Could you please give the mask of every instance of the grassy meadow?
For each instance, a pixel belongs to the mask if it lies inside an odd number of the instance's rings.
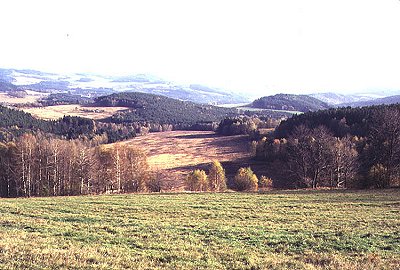
[[[400,189],[378,191],[275,191],[263,194],[253,193],[189,194],[151,194],[12,199],[0,199],[0,269],[201,269],[400,269]]]

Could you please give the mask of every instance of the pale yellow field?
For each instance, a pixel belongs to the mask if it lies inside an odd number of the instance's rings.
[[[213,132],[207,131],[172,131],[168,132],[152,133],[144,136],[140,136],[127,141],[117,143],[123,145],[133,145],[144,150],[148,156],[149,163],[152,169],[160,172],[163,177],[163,182],[166,182],[169,188],[173,188],[179,190],[183,188],[183,181],[185,177],[191,170],[199,168],[203,169],[207,169],[209,163],[215,159],[225,163],[241,163],[250,158],[249,148],[249,144],[246,136],[241,135],[237,136],[219,136]]]
[[[32,93],[27,93],[29,94],[22,98],[19,98],[10,96],[6,93],[0,93],[0,103],[7,104],[19,104],[34,103],[38,101],[38,99],[39,99],[47,95],[48,94],[29,91]]]
[[[127,110],[129,108],[123,107],[93,107],[85,106],[74,104],[70,105],[59,105],[42,107],[28,108],[22,108],[22,110],[31,114],[35,117],[48,120],[55,120],[63,117],[64,115],[85,117],[92,119],[100,119],[108,117],[119,111]]]

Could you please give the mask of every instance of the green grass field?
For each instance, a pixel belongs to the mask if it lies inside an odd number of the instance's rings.
[[[263,194],[226,193],[222,194],[172,194],[124,195],[15,199],[0,199],[0,269],[200,269],[400,269],[400,189],[378,191],[306,191],[274,192]]]

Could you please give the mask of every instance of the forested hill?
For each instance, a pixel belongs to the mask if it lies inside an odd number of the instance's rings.
[[[13,109],[8,108],[0,105],[0,128],[4,128],[27,129],[40,129],[44,131],[50,130],[51,123],[50,122],[34,118],[31,114],[21,111]]]
[[[268,109],[278,110],[299,111],[304,112],[322,110],[331,107],[326,103],[313,97],[306,95],[282,94],[276,94],[278,95],[268,96],[262,97],[254,101],[251,106],[255,108]]]
[[[352,107],[335,108],[313,112],[304,113],[300,115],[296,115],[282,122],[275,130],[275,136],[279,138],[286,138],[293,133],[294,130],[301,125],[303,125],[311,129],[321,126],[326,126],[335,137],[342,137],[348,134],[355,136],[363,137],[367,135],[371,122],[372,117],[375,115],[381,114],[384,109],[391,108],[395,108],[400,109],[400,105],[383,105],[379,106],[362,107],[350,108]]]
[[[8,82],[0,80],[0,92],[5,92],[14,91],[18,90],[18,87]]]
[[[162,124],[170,124],[174,125],[181,124],[186,124],[190,125],[201,122],[216,122],[228,117],[237,115],[236,109],[216,107],[211,105],[199,104],[191,102],[178,100],[163,96],[136,92],[124,92],[96,98],[94,104],[97,106],[113,106],[128,107],[132,109],[126,112],[121,112],[106,120],[117,123],[132,122],[148,122]]]

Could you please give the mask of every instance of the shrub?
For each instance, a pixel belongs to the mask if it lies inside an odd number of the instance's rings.
[[[187,177],[186,182],[187,188],[192,191],[208,191],[209,189],[209,187],[206,173],[202,170],[197,170],[199,169],[192,171]]]
[[[226,189],[226,180],[225,171],[219,161],[215,160],[211,164],[209,171],[208,179],[209,183],[209,187],[211,191],[225,191]]]
[[[377,188],[384,188],[389,187],[390,183],[390,178],[388,177],[387,168],[381,164],[376,164],[369,170],[368,179],[369,185],[373,186]]]
[[[257,191],[258,189],[258,179],[256,175],[253,172],[250,167],[246,167],[248,168],[240,168],[234,178],[234,184],[235,188],[239,191]]]
[[[262,175],[258,182],[258,187],[261,188],[269,188],[269,189],[273,187],[273,180],[270,178]]]

